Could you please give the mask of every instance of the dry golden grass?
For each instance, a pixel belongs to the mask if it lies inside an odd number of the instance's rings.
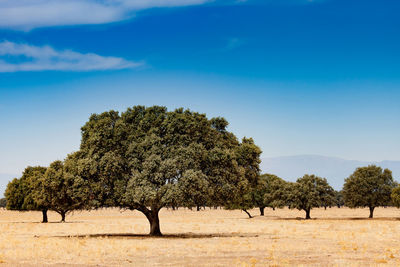
[[[12,266],[63,265],[85,265],[108,266],[112,265],[149,266],[276,266],[297,265],[340,266],[361,266],[400,265],[400,219],[400,210],[393,208],[380,208],[375,211],[375,219],[367,219],[368,209],[312,209],[311,216],[316,219],[307,221],[303,220],[304,212],[284,209],[273,211],[267,208],[265,217],[246,218],[246,214],[240,211],[208,210],[199,212],[180,209],[176,211],[162,209],[161,214],[161,228],[166,237],[160,238],[150,238],[139,234],[147,234],[149,226],[147,221],[141,213],[128,211],[122,212],[116,209],[110,209],[91,212],[78,212],[67,217],[67,223],[40,223],[41,212],[28,212],[24,213],[0,210],[0,265]],[[49,213],[50,222],[56,222],[60,219],[56,213]],[[252,210],[253,215],[258,214],[257,210]]]

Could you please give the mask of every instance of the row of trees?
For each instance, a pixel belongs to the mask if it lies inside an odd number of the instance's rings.
[[[387,169],[384,170],[377,166],[372,165],[370,166],[357,168],[353,174],[345,180],[344,186],[342,191],[336,191],[330,186],[325,178],[321,178],[314,175],[306,175],[294,182],[287,182],[277,176],[268,174],[261,175],[257,185],[248,193],[242,198],[242,202],[235,203],[231,208],[240,208],[246,212],[251,219],[252,215],[246,210],[257,207],[260,209],[260,215],[263,216],[265,207],[276,208],[281,208],[286,206],[292,209],[304,210],[306,214],[306,219],[310,219],[310,212],[312,208],[337,206],[340,207],[344,205],[351,208],[368,207],[370,211],[369,218],[373,218],[374,208],[382,206],[395,206],[400,207],[400,188],[393,179],[391,171]]]
[[[243,209],[251,219],[252,217],[248,210],[257,207],[260,211],[260,215],[264,217],[264,210],[268,207],[273,209],[286,207],[305,211],[306,219],[310,219],[311,208],[336,206],[340,207],[345,205],[352,208],[363,207],[369,207],[371,219],[375,208],[381,206],[400,206],[400,187],[396,187],[397,183],[393,179],[390,171],[376,166],[360,167],[346,180],[342,191],[335,191],[325,179],[312,175],[306,175],[298,179],[295,183],[286,181],[274,175],[268,174],[261,175],[255,185],[244,194],[235,198],[235,200],[223,205],[229,209]],[[30,167],[26,168],[21,178],[15,179],[9,183],[6,192],[7,199],[0,199],[0,207],[7,205],[8,209],[24,211],[29,210],[41,210],[43,214],[43,222],[47,222],[47,210],[53,210],[61,215],[61,221],[64,222],[67,213],[77,209],[91,208],[85,195],[89,192],[87,184],[82,180],[78,181],[66,171],[62,162],[56,160],[49,168],[39,167]],[[192,190],[194,202],[186,206],[190,208],[195,207],[199,210],[200,206],[212,206],[211,202],[200,192],[195,190],[199,187]]]
[[[54,161],[48,168],[44,167],[27,167],[24,171],[22,177],[13,179],[8,185],[5,192],[7,209],[23,211],[34,210],[42,211],[43,218],[42,222],[48,222],[47,215],[47,210],[53,210],[61,215],[61,221],[65,223],[65,218],[67,213],[77,209],[85,209],[87,200],[86,192],[87,188],[84,181],[78,177],[75,177],[66,171],[67,166],[61,161]]]
[[[261,150],[256,146],[251,138],[244,138],[241,142],[231,133],[226,130],[228,122],[221,117],[209,119],[204,115],[181,108],[171,112],[164,107],[155,106],[151,107],[136,106],[121,114],[113,111],[92,115],[87,123],[81,128],[82,136],[80,150],[68,156],[64,162],[56,161],[47,168],[39,167],[28,167],[21,178],[13,180],[8,186],[6,191],[7,205],[8,209],[25,210],[41,210],[45,216],[46,210],[53,210],[61,214],[63,221],[67,213],[75,209],[90,209],[104,207],[118,207],[143,212],[150,224],[150,235],[161,235],[158,212],[165,207],[194,207],[209,204],[216,206],[232,205],[240,197],[231,197],[245,195],[257,182],[259,175],[259,167]]]
[[[43,214],[43,222],[47,222],[47,210],[59,212],[63,222],[67,213],[77,209],[94,209],[104,207],[115,207],[141,211],[150,223],[150,235],[161,235],[158,212],[165,207],[184,207],[221,206],[230,209],[246,209],[259,207],[262,213],[265,207],[279,208],[285,206],[305,210],[307,220],[313,207],[331,206],[337,196],[325,179],[312,175],[306,175],[293,184],[272,175],[260,175],[259,167],[261,150],[256,146],[251,138],[244,138],[240,141],[231,133],[227,131],[228,122],[220,117],[209,119],[203,114],[181,109],[169,111],[164,107],[156,106],[151,107],[135,106],[122,113],[111,111],[100,114],[93,114],[81,129],[82,137],[79,151],[71,154],[63,161],[55,161],[48,167],[27,167],[21,177],[9,183],[6,190],[7,208],[15,210],[40,210]],[[351,207],[368,206],[357,197],[350,198],[349,194],[355,194],[358,190],[345,187],[343,193],[345,200],[354,199]],[[375,190],[382,191],[379,183],[374,184],[379,188],[372,186],[369,193],[374,194],[372,207],[385,204],[386,199],[376,202]],[[365,186],[357,181],[353,185]],[[386,188],[393,188],[394,182]],[[389,177],[385,169],[385,178]]]

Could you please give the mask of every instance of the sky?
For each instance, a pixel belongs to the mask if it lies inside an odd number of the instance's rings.
[[[229,129],[239,137],[252,137],[262,150],[264,158],[291,155],[313,154],[365,161],[400,160],[400,104],[400,19],[398,15],[400,4],[399,0],[213,0],[20,0],[0,0],[0,174],[19,175],[27,165],[46,165],[78,149],[80,141],[80,129],[92,113],[98,113],[112,109],[120,111],[135,105],[163,105],[171,109],[183,107],[206,114],[210,117],[223,116],[230,122]]]

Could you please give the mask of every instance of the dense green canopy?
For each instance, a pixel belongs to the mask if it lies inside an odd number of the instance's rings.
[[[344,199],[343,192],[342,190],[340,191],[335,191],[335,205],[339,208],[340,208],[345,205]]]
[[[391,194],[392,204],[397,207],[399,208],[400,206],[400,186],[397,186],[397,187],[393,189]]]
[[[273,209],[277,208],[281,208],[285,206],[287,204],[288,184],[285,180],[282,179],[277,176],[270,174],[266,174],[261,176],[261,180],[264,180],[266,185],[265,189],[266,189],[263,196],[264,205],[267,207],[273,208]]]
[[[286,195],[284,194],[285,190],[286,182],[280,178],[275,175],[269,174],[264,174],[259,177],[256,185],[249,188],[249,192],[244,195],[242,203],[241,202],[238,208],[245,210],[248,214],[250,218],[251,217],[250,213],[246,210],[254,207],[258,207],[260,211],[260,216],[264,216],[264,211],[266,207],[270,207],[274,209],[283,207],[285,204]]]
[[[325,178],[321,178],[317,176],[313,175],[304,175],[303,177],[298,179],[296,183],[292,183],[289,185],[287,190],[288,194],[287,198],[290,208],[295,208],[299,210],[304,210],[306,213],[306,219],[310,219],[310,212],[312,208],[322,207],[326,205],[331,205],[335,203],[334,198],[335,198],[334,189],[330,186]]]
[[[47,222],[47,211],[49,208],[48,203],[43,201],[39,202],[37,201],[38,193],[38,189],[40,186],[41,181],[47,168],[38,166],[36,167],[32,167],[28,166],[24,171],[22,177],[18,179],[16,178],[11,181],[7,186],[5,193],[5,196],[7,200],[7,209],[12,210],[26,211],[31,210],[41,210],[43,213],[43,222]]]
[[[369,207],[370,211],[370,218],[373,218],[373,212],[376,207],[389,205],[391,201],[391,194],[393,189],[396,185],[392,177],[392,172],[388,169],[382,170],[382,168],[371,164],[370,166],[366,167],[357,168],[353,174],[345,180],[343,191],[345,205],[351,208],[364,207]]]
[[[1,198],[0,201],[0,208],[5,208],[7,203],[7,202],[6,198]]]
[[[56,161],[51,163],[44,174],[39,181],[40,185],[36,189],[35,197],[36,203],[46,203],[47,207],[61,215],[61,221],[64,222],[66,214],[74,210],[84,208],[87,204],[88,190],[87,183],[81,177],[73,175],[71,172],[68,172],[66,167],[62,161]],[[68,159],[67,163],[72,160]]]
[[[92,115],[89,120],[82,128],[82,141],[80,151],[76,153],[76,164],[75,173],[90,183],[91,193],[90,192],[91,204],[97,207],[104,206],[117,206],[141,211],[150,221],[150,235],[160,235],[158,213],[161,208],[168,206],[190,206],[208,204],[225,205],[240,201],[240,196],[247,192],[250,184],[255,184],[259,176],[259,156],[261,152],[251,139],[244,139],[240,143],[232,133],[227,131],[227,121],[222,118],[209,119],[203,114],[181,109],[169,111],[164,107],[156,106],[150,107],[136,106],[121,114],[112,111]]]

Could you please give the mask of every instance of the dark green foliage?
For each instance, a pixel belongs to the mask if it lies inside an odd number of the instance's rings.
[[[40,202],[36,201],[39,193],[38,188],[45,172],[47,168],[38,166],[36,167],[27,167],[24,171],[22,177],[18,179],[16,178],[11,181],[7,186],[5,193],[5,196],[7,200],[7,209],[12,210],[26,211],[31,210],[43,210],[43,222],[47,222],[47,217],[48,203],[44,202]]]
[[[342,191],[335,191],[335,205],[339,208],[340,208],[345,205],[343,193]]]
[[[306,213],[306,219],[310,219],[310,212],[312,208],[322,207],[332,205],[334,202],[334,189],[330,186],[325,178],[321,178],[314,175],[306,175],[297,180],[296,183],[290,183],[287,188],[288,188],[288,198],[287,198],[290,208],[295,208],[299,210],[304,210]]]
[[[64,222],[66,214],[74,210],[83,208],[87,200],[88,192],[87,184],[81,177],[73,175],[71,172],[68,172],[66,167],[62,161],[52,162],[40,181],[40,185],[37,189],[36,200],[37,203],[46,203],[49,209],[55,211],[61,215],[61,221]],[[66,165],[73,159],[68,159]],[[75,165],[75,162],[70,163]]]
[[[273,209],[277,208],[281,208],[287,205],[287,197],[289,192],[288,183],[282,179],[274,175],[268,174],[266,174],[261,176],[261,180],[264,180],[266,185],[264,196],[264,205],[267,207],[273,208]]]
[[[400,186],[396,186],[398,187],[395,187],[392,191],[391,195],[392,203],[394,206],[399,208],[400,206]]]
[[[387,169],[383,170],[375,165],[371,165],[366,167],[357,168],[353,174],[345,180],[343,191],[345,205],[351,208],[364,207],[369,207],[370,211],[370,218],[373,218],[373,212],[376,207],[389,205],[391,202],[391,197],[392,191],[396,184],[393,179],[391,171]]]
[[[6,198],[1,198],[0,201],[0,208],[6,208],[7,201]]]
[[[264,210],[266,207],[270,207],[274,209],[283,207],[285,205],[285,201],[286,195],[280,195],[284,193],[284,189],[286,182],[282,179],[274,175],[270,174],[262,174],[259,178],[255,187],[251,188],[251,192],[247,194],[248,208],[257,207],[260,209],[260,216],[264,216]]]
[[[244,138],[241,145],[236,149],[236,158],[241,168],[245,178],[241,182],[237,184],[236,188],[236,194],[226,199],[222,204],[225,208],[230,209],[240,209],[244,211],[251,219],[252,217],[248,210],[253,208],[257,205],[258,191],[261,190],[261,185],[259,182],[259,167],[261,150],[255,145],[253,140],[251,139]]]
[[[181,206],[221,205],[231,204],[239,201],[236,197],[248,192],[249,185],[256,184],[259,172],[258,166],[260,150],[250,138],[239,142],[234,135],[226,130],[228,123],[222,118],[207,119],[206,115],[181,109],[170,112],[164,107],[155,106],[151,107],[136,106],[121,114],[112,111],[92,115],[89,120],[82,128],[82,138],[81,149],[76,155],[76,164],[74,174],[89,182],[91,191],[88,195],[94,207],[109,206],[116,206],[142,211],[149,221],[152,235],[160,235],[158,213],[161,208]]]
[[[7,200],[7,206],[6,206],[8,210],[23,210],[23,205],[25,196],[25,192],[24,187],[20,179],[14,178],[13,180],[8,183],[5,193],[5,196]]]

